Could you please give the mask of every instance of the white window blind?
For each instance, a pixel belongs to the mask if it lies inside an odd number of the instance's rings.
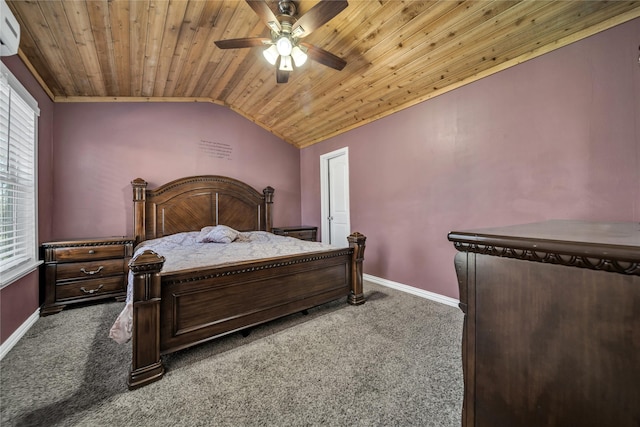
[[[38,265],[37,254],[37,206],[36,201],[37,179],[37,118],[39,114],[37,103],[5,66],[0,62],[0,199],[1,203],[0,220],[0,287],[3,287],[35,269]]]

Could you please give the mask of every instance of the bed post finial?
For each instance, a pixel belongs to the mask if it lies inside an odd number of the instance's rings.
[[[131,183],[133,190],[134,214],[134,235],[136,244],[146,239],[146,218],[145,214],[146,210],[146,190],[148,183],[141,178],[136,178]]]
[[[347,237],[350,247],[355,249],[354,250],[352,261],[352,287],[348,299],[348,303],[352,305],[359,305],[366,302],[363,292],[363,265],[366,237],[364,235],[358,232],[354,232]]]
[[[272,217],[272,208],[273,204],[274,188],[267,186],[263,191],[264,196],[265,200],[265,231],[270,232],[272,231],[273,222]]]

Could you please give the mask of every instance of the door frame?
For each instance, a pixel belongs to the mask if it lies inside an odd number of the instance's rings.
[[[329,244],[330,236],[329,232],[330,226],[328,218],[330,213],[329,208],[329,196],[330,192],[329,173],[329,161],[335,157],[345,156],[346,167],[345,182],[345,189],[347,209],[347,221],[349,225],[349,233],[350,231],[350,204],[349,181],[349,165],[348,146],[325,154],[320,156],[320,172],[321,194],[321,241]]]

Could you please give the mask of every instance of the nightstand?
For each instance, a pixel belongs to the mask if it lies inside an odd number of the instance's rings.
[[[282,235],[297,238],[302,240],[315,241],[317,240],[317,227],[313,226],[288,226],[286,227],[273,227],[272,232],[277,235]]]
[[[126,295],[128,264],[133,252],[134,239],[125,237],[113,237],[50,242],[41,245],[44,262],[45,278],[44,290],[45,294],[45,300],[40,312],[41,316],[57,313],[64,309],[67,305],[109,298],[124,300]]]

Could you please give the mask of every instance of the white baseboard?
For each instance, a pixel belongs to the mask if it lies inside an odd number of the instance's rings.
[[[450,306],[458,307],[459,300],[449,297],[428,291],[392,281],[367,274],[363,274],[363,279],[377,284],[398,290],[421,297]]]
[[[4,341],[0,347],[0,360],[2,360],[5,356],[18,342],[24,335],[35,323],[39,318],[39,309],[31,315],[17,330],[12,333],[7,340]]]

